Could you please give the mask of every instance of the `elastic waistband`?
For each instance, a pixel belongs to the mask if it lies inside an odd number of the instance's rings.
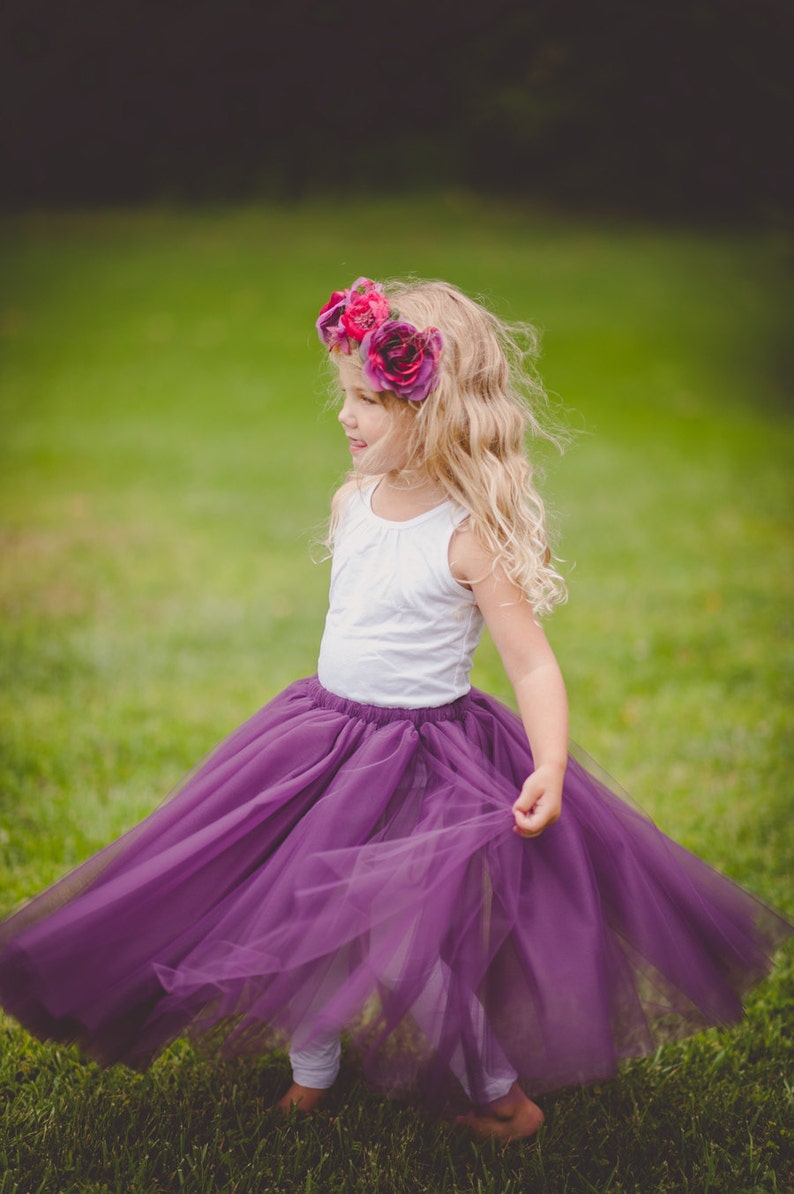
[[[471,691],[449,703],[439,706],[412,708],[371,705],[354,701],[337,695],[324,688],[315,675],[306,681],[308,695],[317,704],[347,716],[380,724],[406,721],[416,724],[422,724],[464,719],[471,699]]]

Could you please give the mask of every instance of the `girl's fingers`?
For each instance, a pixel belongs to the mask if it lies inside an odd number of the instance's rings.
[[[523,810],[514,804],[513,809],[515,823],[514,830],[523,837],[537,837],[550,824],[558,818],[549,810],[543,808],[542,796],[538,798],[529,810]]]
[[[525,811],[514,807],[515,831],[524,836],[528,836],[532,833],[537,832],[537,828],[533,814],[534,810]]]

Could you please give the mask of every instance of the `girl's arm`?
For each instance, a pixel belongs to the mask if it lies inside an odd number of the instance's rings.
[[[513,688],[534,759],[535,769],[525,782],[513,807],[516,831],[523,837],[535,837],[560,817],[563,781],[568,757],[568,707],[563,679],[554,654],[542,629],[535,620],[532,609],[517,587],[493,561],[470,532],[461,529],[453,538],[450,554],[450,565],[456,578],[472,590],[498,651]]]

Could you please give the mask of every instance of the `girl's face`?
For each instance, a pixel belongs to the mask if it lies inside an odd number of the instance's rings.
[[[367,388],[364,383],[360,369],[346,358],[342,358],[338,363],[344,399],[338,418],[347,437],[355,468],[364,474],[378,474],[399,471],[407,465],[409,456],[408,443],[410,428],[409,412],[401,410],[399,400],[386,404],[384,396]]]

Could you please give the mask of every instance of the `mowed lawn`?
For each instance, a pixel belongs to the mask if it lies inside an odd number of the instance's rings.
[[[791,289],[775,235],[578,221],[518,206],[451,196],[285,208],[150,209],[18,216],[1,220],[0,562],[0,914],[7,912],[146,814],[219,739],[291,680],[314,670],[329,576],[321,542],[329,497],[349,463],[327,396],[329,373],[312,324],[326,296],[361,275],[442,277],[544,330],[542,372],[552,396],[551,417],[573,433],[564,457],[542,445],[536,452],[571,599],[547,624],[569,684],[574,738],[675,838],[792,916],[792,424],[784,334]],[[10,1019],[0,1019],[0,1194],[19,1192],[481,1192],[772,1192],[794,1187],[791,1092],[794,982],[789,948],[771,979],[754,993],[738,1029],[714,1031],[628,1066],[615,1083],[546,1097],[547,1125],[535,1149],[478,1144],[366,1089],[349,1057],[328,1109],[308,1123],[280,1124],[264,1113],[289,1073],[284,1056],[213,1064],[179,1042],[144,1076],[82,1064],[75,1051],[32,1042]],[[509,701],[510,691],[490,643],[481,647],[474,680]]]

